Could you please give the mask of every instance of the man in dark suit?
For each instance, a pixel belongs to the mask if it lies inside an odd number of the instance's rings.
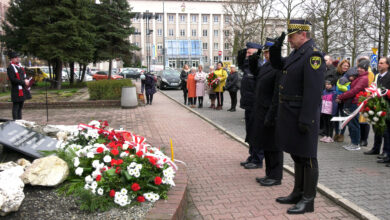
[[[369,155],[379,154],[382,143],[382,138],[384,141],[384,146],[383,148],[384,156],[378,160],[378,163],[390,163],[390,133],[389,135],[390,127],[390,122],[386,121],[387,125],[387,129],[386,130],[383,134],[379,134],[374,130],[375,133],[374,144],[373,148],[369,151],[363,153]],[[375,77],[375,83],[376,81],[378,87],[383,88],[390,89],[390,76],[389,72],[390,64],[390,58],[386,57],[383,57],[379,59],[378,68],[378,73]]]
[[[237,59],[238,67],[244,72],[241,82],[240,94],[241,94],[240,104],[240,108],[245,109],[245,120],[246,136],[245,141],[248,142],[248,135],[250,131],[252,121],[250,119],[252,112],[255,94],[256,81],[256,77],[259,70],[261,66],[261,61],[259,56],[261,53],[262,46],[258,44],[249,42],[246,45],[247,48],[238,51]],[[249,143],[249,156],[246,161],[240,163],[244,168],[249,169],[253,169],[262,168],[262,162],[264,155],[263,151],[258,151],[254,146]]]
[[[294,161],[295,175],[295,179],[294,188],[291,194],[286,197],[278,197],[276,201],[283,204],[296,204],[287,210],[287,214],[300,214],[314,211],[314,201],[316,194],[316,190],[318,179],[318,166],[317,155],[319,124],[321,104],[321,96],[326,68],[324,58],[322,53],[316,49],[314,41],[310,37],[311,23],[305,20],[290,20],[288,24],[288,41],[293,50],[287,58],[281,58],[281,50],[285,36],[284,32],[270,49],[270,60],[273,67],[282,70],[282,74],[279,87],[279,105],[276,126],[276,144],[284,151],[290,154]]]
[[[26,99],[30,98],[30,94],[27,88],[29,85],[29,81],[26,77],[24,69],[20,65],[20,59],[16,52],[9,52],[9,58],[11,62],[7,69],[7,74],[9,79],[11,83],[11,100],[13,103],[12,114],[13,120],[22,119],[22,110],[24,103]]]
[[[274,44],[274,39],[267,38],[266,42],[263,49],[263,54],[265,61],[258,74],[256,82],[256,87],[253,111],[252,113],[251,120],[253,123],[249,136],[249,143],[257,149],[264,151],[264,155],[266,168],[265,173],[266,173],[265,177],[255,179],[263,186],[267,186],[280,185],[283,172],[283,153],[278,145],[275,145],[275,124],[278,102],[278,93],[279,79],[281,75],[281,71],[273,68],[272,67],[269,61],[269,47]]]

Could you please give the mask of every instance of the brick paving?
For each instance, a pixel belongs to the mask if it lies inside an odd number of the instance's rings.
[[[344,150],[341,146],[350,140],[348,136],[348,128],[345,137],[345,143],[323,143],[319,142],[318,156],[320,171],[319,182],[360,207],[381,219],[389,219],[390,213],[390,169],[381,164],[376,163],[376,156],[372,156],[364,155],[363,152],[372,148],[374,135],[371,128],[368,147],[364,147],[359,151],[353,152]],[[237,112],[230,113],[226,111],[230,106],[230,96],[225,91],[224,96],[224,109],[221,111],[216,111],[206,108],[201,109],[195,108],[194,110],[227,130],[241,138],[245,139],[245,132],[244,111],[237,106]],[[181,103],[183,102],[182,93],[180,90],[166,90],[163,92]],[[288,154],[285,154],[285,158],[284,163],[293,167],[293,162]],[[208,98],[205,98],[205,106],[210,104]],[[238,101],[240,97],[238,93]]]
[[[283,205],[275,202],[276,197],[286,195],[291,192],[293,184],[293,177],[285,172],[282,185],[269,188],[259,186],[255,181],[255,177],[264,176],[264,169],[250,170],[243,169],[238,163],[247,155],[247,148],[184,108],[160,94],[156,93],[152,106],[140,107],[133,109],[107,108],[83,109],[49,109],[49,124],[65,124],[70,125],[97,119],[108,120],[113,127],[122,127],[148,138],[149,142],[164,149],[169,155],[169,138],[172,138],[175,151],[175,158],[184,161],[187,165],[187,172],[189,176],[189,183],[188,188],[192,204],[191,219],[334,219],[355,219],[357,218],[322,195],[317,196],[315,204],[315,212],[296,216],[286,215],[286,209],[291,205]],[[44,123],[46,119],[45,110],[25,109],[23,119]],[[2,109],[0,113],[2,117],[11,117],[10,109]]]

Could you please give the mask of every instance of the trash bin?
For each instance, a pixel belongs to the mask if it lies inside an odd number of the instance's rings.
[[[132,108],[137,107],[138,103],[136,91],[136,87],[122,87],[121,100],[121,107],[124,108]]]

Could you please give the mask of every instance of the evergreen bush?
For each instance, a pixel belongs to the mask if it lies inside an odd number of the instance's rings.
[[[95,100],[119,100],[121,97],[121,93],[122,87],[133,87],[135,86],[130,79],[124,79],[122,80],[101,80],[89,82],[87,83],[88,89],[90,95],[90,99]]]

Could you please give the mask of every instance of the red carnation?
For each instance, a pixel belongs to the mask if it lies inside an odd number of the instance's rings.
[[[142,151],[139,151],[135,154],[139,157],[142,157],[143,153]]]
[[[119,165],[123,163],[123,161],[124,160],[120,159],[116,161],[118,162],[115,164]]]
[[[368,107],[366,107],[365,110],[367,112],[371,109]]]
[[[120,166],[116,167],[115,173],[119,174],[120,172],[120,167],[118,167]]]
[[[112,197],[116,196],[115,195],[115,191],[113,189],[111,190],[110,191],[109,196]]]
[[[111,155],[112,154],[115,156],[119,154],[119,151],[116,149],[112,149],[111,151]]]
[[[154,181],[155,185],[159,185],[163,182],[162,181],[161,177],[157,176],[158,177],[155,177]]]
[[[381,114],[382,117],[386,116],[387,112],[383,111]]]
[[[117,165],[117,160],[113,159],[111,161],[111,166]]]
[[[156,165],[156,160],[153,158],[149,158],[149,160],[152,165]]]
[[[105,150],[101,147],[98,147],[96,151],[98,152],[96,153],[101,153]]]
[[[101,175],[97,175],[96,180],[96,181],[100,181],[101,179]]]
[[[145,200],[144,196],[138,196],[137,199],[137,201],[141,203],[144,202],[145,202]]]
[[[133,183],[131,187],[131,188],[133,191],[137,191],[141,189],[138,183]]]

